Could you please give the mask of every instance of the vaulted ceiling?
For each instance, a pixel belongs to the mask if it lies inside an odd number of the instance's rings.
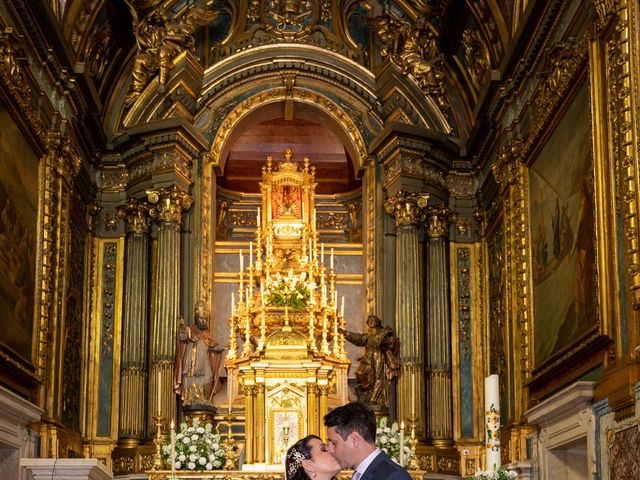
[[[320,46],[378,74],[387,58],[406,74],[413,75],[426,97],[433,97],[453,126],[452,135],[464,141],[477,128],[476,121],[488,85],[503,61],[525,0],[291,0],[267,0],[263,1],[229,0],[51,0],[51,5],[58,19],[63,37],[76,72],[82,74],[93,94],[96,116],[112,115],[113,100],[122,88],[130,88],[133,63],[140,46],[135,32],[160,10],[172,24],[183,26],[191,20],[189,27],[193,32],[194,52],[205,70],[243,50],[262,44],[293,43]],[[432,42],[430,58],[411,56],[411,35],[419,36],[419,42]],[[193,22],[193,8],[206,13]],[[433,68],[435,77],[424,71]]]

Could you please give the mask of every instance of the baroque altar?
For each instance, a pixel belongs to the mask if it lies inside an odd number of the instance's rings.
[[[315,205],[315,169],[306,157],[302,163],[293,161],[293,152],[288,148],[283,155],[283,161],[275,164],[270,156],[263,167],[261,186],[262,200],[258,211],[255,239],[250,245],[248,265],[245,269],[243,252],[240,252],[239,290],[232,297],[232,312],[229,318],[229,351],[225,362],[228,378],[229,417],[232,404],[245,407],[245,459],[242,468],[246,471],[282,470],[286,449],[297,440],[311,433],[324,436],[323,416],[332,408],[348,401],[347,375],[350,363],[345,353],[345,339],[339,331],[345,324],[343,308],[338,309],[333,252],[319,243]]]

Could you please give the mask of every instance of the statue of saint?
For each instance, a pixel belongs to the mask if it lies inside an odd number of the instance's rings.
[[[182,318],[178,324],[176,356],[174,371],[174,391],[181,395],[184,405],[211,405],[214,394],[220,389],[219,375],[224,362],[224,354],[225,348],[220,346],[212,337],[208,330],[209,320],[208,310],[204,302],[198,302],[194,311],[194,325],[187,326]]]
[[[389,389],[391,381],[399,375],[399,364],[398,360],[399,346],[399,339],[390,327],[382,326],[380,319],[374,315],[369,315],[367,319],[368,329],[366,333],[357,333],[344,330],[340,330],[344,335],[346,340],[351,343],[365,348],[364,354],[359,358],[359,365],[355,373],[359,401],[376,409],[389,408]]]

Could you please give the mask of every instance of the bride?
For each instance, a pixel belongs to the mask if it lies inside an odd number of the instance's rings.
[[[341,469],[339,462],[328,450],[327,446],[317,435],[308,435],[291,446],[287,452],[285,465],[286,469],[286,480],[331,480]]]

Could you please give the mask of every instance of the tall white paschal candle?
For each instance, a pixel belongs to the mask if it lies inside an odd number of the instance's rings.
[[[404,419],[401,423],[399,432],[400,434],[400,441],[399,458],[399,462],[401,466],[404,466],[405,462],[404,445]]]
[[[485,434],[486,460],[486,470],[496,470],[501,466],[500,429],[500,411],[499,388],[499,378],[496,373],[485,378]]]
[[[415,370],[411,375],[411,419],[415,419],[416,414],[415,409],[415,399],[416,395],[415,390]]]
[[[159,418],[161,415],[161,400],[162,396],[161,393],[162,389],[161,386],[162,382],[161,381],[161,372],[159,369],[157,372],[157,413]]]

